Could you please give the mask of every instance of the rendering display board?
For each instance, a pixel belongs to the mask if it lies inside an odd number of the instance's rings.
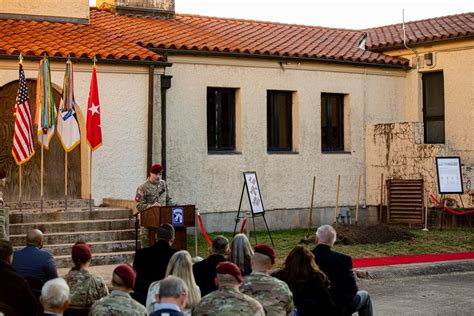
[[[461,168],[461,162],[459,157],[436,157],[436,165],[438,184],[438,190],[439,194],[463,194],[463,188]]]

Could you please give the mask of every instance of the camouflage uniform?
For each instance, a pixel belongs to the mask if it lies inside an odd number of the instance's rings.
[[[244,277],[244,281],[240,287],[240,291],[258,300],[263,306],[267,315],[291,315],[294,309],[293,298],[293,294],[286,283],[276,278],[271,276],[267,273],[259,272],[252,272],[251,274]]]
[[[160,179],[157,183],[153,183],[148,180],[142,184],[137,188],[135,200],[137,204],[136,208],[140,213],[153,204],[157,202],[162,206],[168,206],[173,205],[172,199],[169,195],[168,187],[165,181]],[[148,238],[149,230],[142,227],[140,235],[141,244],[142,248],[150,246]]]
[[[265,312],[261,304],[256,300],[232,288],[226,286],[222,286],[217,290],[203,297],[201,301],[193,310],[192,315],[225,315],[229,316],[234,315],[257,315],[255,316],[265,315]]]
[[[107,296],[109,293],[105,282],[101,276],[93,275],[87,271],[83,270],[72,270],[72,268],[64,278],[69,286],[70,288],[70,307],[75,308],[88,308],[96,301],[103,297]]]
[[[142,315],[148,315],[146,308],[138,302],[131,298],[131,297],[128,293],[121,291],[112,291],[109,295],[95,302],[92,306],[89,312],[89,315],[94,316],[106,316],[125,315],[129,316]]]

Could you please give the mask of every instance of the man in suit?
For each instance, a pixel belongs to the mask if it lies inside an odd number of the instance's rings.
[[[187,301],[188,288],[183,280],[177,277],[173,276],[168,276],[160,282],[160,288],[158,293],[156,296],[156,300],[158,303],[156,311],[151,314],[151,316],[182,316],[185,314],[181,311],[185,309]]]
[[[356,281],[352,267],[352,257],[330,250],[336,240],[336,231],[331,225],[324,225],[319,227],[316,233],[317,246],[312,251],[315,256],[315,260],[319,267],[327,276],[331,283],[331,294],[335,303],[338,313],[344,315],[350,315],[357,311],[360,316],[372,316],[373,314],[371,299],[367,291],[359,291],[357,286]]]
[[[198,262],[193,265],[193,272],[196,283],[199,287],[201,291],[201,296],[203,297],[213,291],[217,290],[217,287],[215,283],[216,273],[216,266],[221,262],[226,261],[226,257],[230,254],[229,242],[227,238],[223,236],[218,236],[213,239],[212,244],[210,250],[211,255],[202,261]]]
[[[42,232],[36,228],[28,232],[26,236],[26,247],[15,252],[13,258],[13,268],[18,271],[19,274],[28,279],[40,280],[41,286],[47,281],[58,277],[58,275],[55,261],[52,255],[48,252],[42,249],[44,237]]]
[[[11,243],[5,240],[0,240],[0,311],[8,315],[13,311],[14,311],[16,315],[36,315],[37,309],[37,303],[29,287],[24,278],[20,275],[11,267],[13,250]]]
[[[173,226],[169,224],[162,224],[157,230],[157,241],[150,247],[137,250],[135,254],[133,265],[137,275],[134,291],[134,298],[145,306],[146,298],[149,286],[152,282],[163,279],[165,276],[166,268],[171,257],[177,250],[172,247],[175,237],[175,232]]]

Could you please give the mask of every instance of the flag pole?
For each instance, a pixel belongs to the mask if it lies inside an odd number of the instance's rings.
[[[64,178],[65,184],[65,211],[67,211],[68,203],[67,205],[67,201],[68,193],[67,195],[68,189],[68,153],[69,152],[65,151],[65,180]]]
[[[43,187],[44,169],[44,147],[42,143],[41,146],[41,163],[40,174],[41,172],[40,179],[40,209],[42,213],[43,211],[44,191]],[[40,136],[43,137],[43,135]]]
[[[21,212],[22,208],[22,166],[20,163],[19,168],[19,209]]]
[[[90,166],[89,171],[90,169],[89,176],[90,176],[89,179],[90,180],[89,183],[89,210],[92,211],[92,149],[90,149]]]

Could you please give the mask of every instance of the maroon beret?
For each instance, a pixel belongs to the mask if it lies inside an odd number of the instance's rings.
[[[119,276],[126,288],[133,289],[135,284],[136,274],[135,270],[129,265],[127,264],[122,264],[118,266],[117,266],[113,272],[114,273]]]
[[[72,257],[73,261],[78,258],[81,262],[85,262],[92,258],[92,252],[90,247],[87,243],[83,242],[76,242],[74,246],[72,248]]]
[[[268,245],[264,244],[259,244],[255,246],[255,252],[258,253],[268,256],[271,260],[272,264],[276,263],[275,262],[276,254],[272,247]]]
[[[157,174],[161,173],[163,169],[163,168],[161,164],[153,164],[150,168],[150,173]]]
[[[243,283],[243,280],[240,269],[238,266],[231,262],[226,261],[218,264],[216,268],[216,272],[220,274],[228,274],[233,276],[239,283]]]

